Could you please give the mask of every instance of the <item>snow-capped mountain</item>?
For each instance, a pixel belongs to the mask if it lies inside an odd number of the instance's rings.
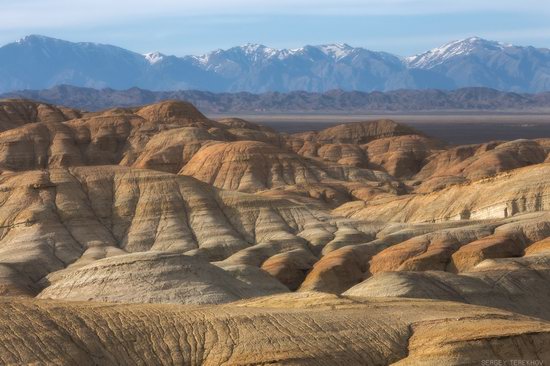
[[[453,81],[455,87],[466,87],[477,86],[488,87],[502,90],[520,92],[537,92],[550,90],[550,49],[516,46],[499,42],[485,40],[477,37],[473,37],[458,41],[454,41],[419,55],[406,58],[407,67],[433,71],[448,78]]]
[[[152,65],[162,61],[166,56],[159,52],[150,52],[152,53],[147,53],[143,55],[148,62]]]
[[[454,58],[465,57],[469,55],[476,54],[483,52],[501,52],[513,47],[512,45],[499,42],[485,40],[478,37],[473,37],[462,40],[452,41],[440,47],[435,48],[419,55],[407,57],[405,59],[409,67],[430,69]]]
[[[242,91],[257,92],[302,90],[316,92],[334,89],[369,91],[377,90],[384,91],[406,88],[413,89],[453,89],[458,87],[483,86],[509,91],[534,92],[550,90],[550,50],[531,47],[521,47],[485,40],[475,37],[452,42],[419,55],[403,58],[384,52],[377,52],[344,44],[331,44],[288,49],[277,49],[255,44],[249,44],[224,50],[218,50],[199,56],[176,57],[155,52],[140,54],[114,46],[92,43],[74,43],[42,36],[31,35],[0,48],[0,92],[22,89],[42,89],[61,84],[99,88],[108,87],[118,89],[137,87],[154,90],[197,89],[218,92],[227,91],[231,92]]]
[[[314,91],[321,91],[333,89],[362,90],[385,90],[398,88],[415,87],[417,82],[415,73],[411,73],[399,57],[383,52],[375,52],[342,44],[336,44],[313,46],[291,49],[277,49],[255,44],[248,44],[224,50],[217,50],[201,56],[190,56],[183,58],[191,61],[196,66],[220,76],[227,82],[227,91],[245,91],[258,92],[299,90]]]
[[[301,48],[289,49],[278,49],[272,48],[259,44],[253,44],[249,43],[242,46],[231,48],[227,50],[223,50],[219,49],[215,51],[199,56],[188,56],[192,59],[202,65],[209,67],[216,64],[216,60],[225,59],[229,59],[233,61],[243,61],[248,64],[261,63],[265,61],[277,59],[284,60],[297,55],[303,55],[314,49],[319,51],[330,59],[336,61],[349,55],[355,50],[359,50],[346,44],[331,44],[315,46],[306,46]]]

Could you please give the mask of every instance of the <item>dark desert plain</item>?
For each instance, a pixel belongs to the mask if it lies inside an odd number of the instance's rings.
[[[366,121],[373,121],[381,119],[390,119],[396,122],[408,125],[427,135],[440,139],[452,145],[472,144],[481,143],[497,140],[509,141],[519,139],[525,139],[546,138],[550,137],[550,109],[542,109],[534,111],[446,111],[424,112],[414,113],[407,112],[358,114],[326,113],[313,114],[309,113],[292,113],[276,114],[248,113],[236,114],[240,118],[270,127],[280,132],[293,133],[309,131],[317,131],[343,123]],[[224,114],[208,114],[209,118],[216,119],[235,117],[235,113],[230,115]]]

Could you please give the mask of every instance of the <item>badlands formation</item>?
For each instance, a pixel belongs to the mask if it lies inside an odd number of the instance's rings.
[[[189,103],[169,101],[142,107],[114,109],[92,113],[22,100],[0,101],[0,364],[111,365],[127,364],[244,365],[276,364],[293,365],[467,365],[489,360],[550,361],[550,139],[505,141],[452,147],[390,120],[344,124],[321,131],[288,135],[239,119],[210,120]]]

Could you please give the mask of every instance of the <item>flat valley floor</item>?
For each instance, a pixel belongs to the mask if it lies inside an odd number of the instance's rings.
[[[397,122],[406,124],[432,137],[440,139],[452,145],[474,144],[498,140],[508,140],[546,138],[550,137],[550,113],[532,113],[510,112],[495,113],[481,112],[452,112],[438,113],[402,114],[398,113],[372,114],[262,114],[240,114],[236,116],[245,120],[265,125],[275,129],[280,132],[293,133],[315,130],[320,130],[343,123],[362,121],[373,121],[381,119],[390,119]],[[210,114],[207,116],[215,120],[230,116],[221,114]],[[234,113],[229,117],[235,117]]]

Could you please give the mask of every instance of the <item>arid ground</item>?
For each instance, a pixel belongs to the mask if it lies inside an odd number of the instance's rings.
[[[496,140],[504,140],[544,138],[550,138],[550,111],[527,113],[521,111],[515,112],[506,111],[496,112],[451,111],[447,112],[438,111],[430,113],[420,112],[413,114],[394,113],[364,114],[342,114],[334,113],[306,114],[233,114],[243,119],[271,127],[280,132],[294,133],[327,128],[343,123],[389,119],[412,126],[420,131],[454,145],[481,143]],[[211,118],[215,119],[228,118],[228,114],[207,114]]]
[[[290,129],[271,128],[279,123],[295,123],[294,117],[278,123],[272,117],[262,125],[239,118],[207,117],[189,103],[169,101],[139,107],[117,108],[93,113],[26,100],[1,100],[0,105],[0,365],[389,365],[477,365],[515,360],[550,363],[550,138],[540,130],[532,139],[490,139],[468,124],[487,123],[496,130],[519,121],[503,122],[508,116],[472,116],[459,123],[433,115],[428,123],[413,116],[376,117],[319,129],[327,118],[300,117],[303,126],[316,126],[315,131],[293,133]],[[457,145],[420,127],[420,123],[459,126],[466,135],[484,142]],[[546,123],[546,116],[536,115],[524,123]]]

